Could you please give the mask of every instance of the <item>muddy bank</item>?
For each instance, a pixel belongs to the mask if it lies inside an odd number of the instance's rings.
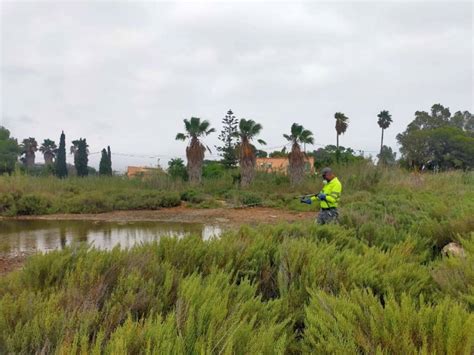
[[[253,208],[239,209],[220,208],[216,209],[197,209],[180,206],[181,207],[168,208],[157,210],[123,211],[116,211],[98,214],[58,214],[39,216],[23,216],[14,218],[28,220],[33,219],[56,220],[84,220],[103,221],[120,222],[143,221],[180,222],[191,223],[207,223],[236,226],[244,224],[276,223],[283,222],[310,221],[315,218],[316,212],[294,212],[277,209],[257,207]]]
[[[21,253],[22,254],[4,256],[0,255],[0,276],[6,275],[7,273],[20,269],[23,265],[27,257],[27,254]]]

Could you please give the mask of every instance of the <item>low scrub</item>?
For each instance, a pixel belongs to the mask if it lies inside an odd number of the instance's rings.
[[[5,216],[28,215],[38,215],[54,213],[71,213],[75,214],[88,213],[100,213],[115,210],[137,210],[144,209],[153,210],[161,208],[178,206],[181,202],[180,196],[177,192],[147,191],[135,190],[102,192],[80,191],[73,186],[70,186],[61,193],[57,195],[33,193],[0,193],[0,214]]]
[[[338,353],[344,354],[363,353],[413,354],[417,353],[434,354],[469,354],[473,351],[474,317],[463,307],[445,298],[436,305],[425,303],[424,298],[414,299],[403,293],[399,299],[389,295],[381,302],[380,298],[365,290],[357,289],[337,296],[320,291],[311,291],[311,302],[306,308],[306,327],[303,348],[309,353],[329,354]]]
[[[472,234],[460,239],[465,255],[445,257],[434,253],[430,245],[409,232],[398,232],[401,241],[378,244],[359,237],[357,230],[335,225],[325,226],[297,224],[275,226],[243,227],[236,231],[228,231],[219,239],[204,240],[197,236],[182,238],[162,238],[159,243],[146,244],[123,250],[102,251],[79,246],[31,257],[23,268],[0,279],[0,353],[200,353],[425,353],[468,354],[473,352],[473,264],[474,252]]]

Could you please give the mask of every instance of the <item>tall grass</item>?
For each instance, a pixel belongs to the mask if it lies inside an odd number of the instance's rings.
[[[309,206],[300,203],[296,196],[318,192],[323,185],[319,176],[307,176],[302,185],[295,187],[290,185],[288,177],[278,174],[258,173],[252,185],[244,189],[239,188],[233,181],[233,172],[226,172],[220,177],[203,179],[202,185],[194,186],[162,174],[140,179],[131,179],[121,176],[58,179],[54,177],[33,177],[24,175],[0,176],[0,215],[12,216],[26,214],[73,213],[95,213],[115,210],[134,209],[151,209],[180,205],[180,199],[195,207],[217,207],[221,205],[217,200],[224,201],[230,206],[252,206],[257,205],[301,211],[315,210],[315,206]],[[366,221],[378,222],[381,218],[384,223],[396,227],[415,218],[423,223],[426,217],[439,220],[467,215],[474,209],[474,173],[457,172],[438,174],[411,174],[398,168],[380,168],[364,163],[336,166],[335,170],[343,183],[342,207],[346,216],[343,223],[360,225]],[[396,213],[396,220],[392,219]]]

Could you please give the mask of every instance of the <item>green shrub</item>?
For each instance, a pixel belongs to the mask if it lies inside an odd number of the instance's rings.
[[[461,244],[465,251],[465,255],[460,257],[450,256],[446,256],[441,260],[437,261],[432,273],[434,280],[440,288],[442,292],[468,305],[471,311],[474,311],[474,233],[471,233],[470,238],[463,239]]]
[[[146,192],[141,194],[140,198],[141,204],[140,208],[149,209],[157,209],[162,208],[180,206],[181,200],[179,194],[172,192],[166,193],[168,192]]]
[[[262,204],[262,198],[258,194],[250,192],[244,192],[240,195],[239,199],[241,204],[244,205],[258,205]]]
[[[204,164],[202,172],[202,177],[206,179],[218,179],[222,177],[225,173],[225,169],[223,165],[221,163],[217,162],[209,162],[211,163]]]
[[[191,189],[192,190],[186,190],[181,193],[180,197],[182,201],[184,201],[192,203],[200,203],[204,201],[205,199],[204,195],[201,193]]]
[[[73,197],[66,201],[61,202],[65,205],[64,209],[69,213],[76,213],[80,214],[85,213],[98,213],[110,211],[113,209],[113,205],[110,199],[105,194],[97,193],[84,193]]]
[[[338,353],[379,353],[402,354],[427,353],[448,354],[467,354],[473,351],[474,317],[468,313],[466,309],[448,299],[443,299],[436,305],[425,303],[424,299],[415,300],[405,294],[398,300],[392,296],[387,296],[382,305],[379,297],[372,295],[370,291],[356,289],[337,296],[331,295],[323,291],[311,291],[311,301],[306,310],[306,326],[304,340],[304,348],[306,352],[323,354]]]
[[[33,194],[25,194],[16,201],[15,206],[16,214],[21,215],[39,215],[48,213],[48,209],[51,207],[51,201],[47,197],[39,195]]]
[[[11,193],[0,193],[0,214],[5,214],[13,209],[15,205],[15,196]]]
[[[472,325],[473,259],[472,236],[462,241],[466,256],[430,259],[430,246],[419,242],[416,236],[404,235],[401,242],[381,247],[368,245],[367,240],[357,238],[357,230],[335,225],[280,224],[275,226],[243,227],[236,231],[227,231],[218,239],[204,240],[199,236],[181,238],[162,238],[159,243],[144,244],[125,250],[103,251],[76,246],[30,258],[22,270],[0,277],[0,353],[51,352],[76,353],[115,352],[136,353],[154,349],[161,353],[173,352],[288,353],[322,352],[399,353],[468,353]]]

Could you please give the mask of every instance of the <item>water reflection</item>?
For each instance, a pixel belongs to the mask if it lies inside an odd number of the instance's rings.
[[[152,241],[158,241],[161,237],[166,236],[181,238],[189,234],[199,235],[204,239],[220,236],[221,230],[218,226],[198,224],[167,222],[132,222],[124,223],[89,221],[57,221],[35,220],[2,220],[0,224],[0,255],[6,255],[21,252],[47,251],[64,248],[72,243],[83,242],[88,243],[99,249],[110,249],[118,245],[124,248],[128,248],[138,243],[144,243]]]

